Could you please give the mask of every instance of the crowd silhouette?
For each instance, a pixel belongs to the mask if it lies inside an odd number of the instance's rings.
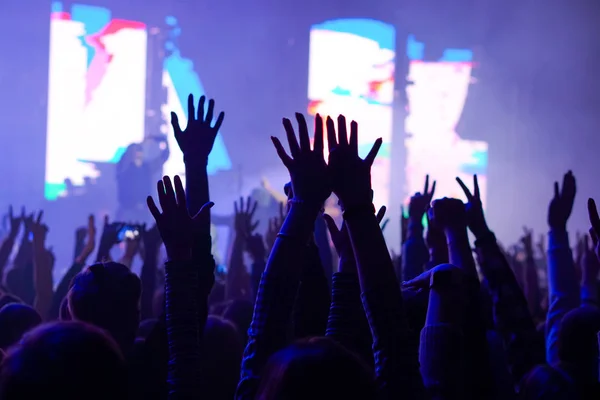
[[[412,196],[402,220],[402,254],[392,257],[384,240],[385,208],[374,209],[370,170],[383,141],[377,140],[364,160],[358,153],[359,125],[341,115],[335,120],[317,115],[312,135],[302,114],[296,114],[296,124],[283,118],[287,149],[279,138],[271,137],[275,150],[291,177],[279,215],[263,223],[269,226],[264,237],[257,233],[256,201],[242,198],[234,206],[234,237],[228,257],[226,277],[216,274],[211,241],[211,203],[206,165],[225,113],[215,114],[215,101],[201,97],[197,105],[189,95],[187,127],[180,127],[176,113],[171,115],[174,132],[185,162],[186,188],[179,177],[164,177],[146,203],[156,225],[140,227],[140,237],[129,240],[122,262],[110,261],[111,249],[122,240],[119,233],[126,224],[105,219],[98,241],[94,217],[90,216],[86,228],[77,231],[73,263],[59,283],[53,282],[54,255],[46,244],[47,227],[41,213],[9,212],[10,229],[0,248],[0,272],[4,276],[0,301],[0,399],[234,399],[243,400],[374,399],[600,399],[598,335],[600,328],[598,277],[600,266],[600,219],[594,201],[589,199],[590,235],[578,235],[572,251],[567,226],[576,194],[576,179],[570,170],[555,187],[547,210],[548,235],[537,240],[527,228],[518,246],[505,249],[498,242],[486,220],[476,175],[471,187],[456,178],[468,201],[435,197],[436,182],[426,178],[423,191]],[[341,219],[323,212],[332,194],[341,210]],[[130,270],[131,261],[138,253],[144,261],[139,277]],[[160,266],[159,251],[163,245],[168,260]],[[338,268],[327,265],[333,253],[338,257]],[[19,249],[8,263],[16,241]]]

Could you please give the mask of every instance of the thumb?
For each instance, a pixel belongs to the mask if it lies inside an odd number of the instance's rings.
[[[598,245],[598,237],[594,229],[595,228],[590,228],[589,231],[590,237],[591,237],[594,248]],[[587,236],[586,238],[585,237],[586,241],[587,242]],[[586,242],[586,246],[588,249],[587,244]]]
[[[429,287],[431,272],[431,270],[424,272],[411,280],[402,283],[402,287],[406,289],[428,289]]]
[[[202,217],[206,215],[210,212],[210,209],[214,206],[214,202],[211,201],[204,204],[199,211],[192,219],[194,221],[195,221]]]

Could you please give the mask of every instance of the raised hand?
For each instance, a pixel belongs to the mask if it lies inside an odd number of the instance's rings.
[[[462,270],[457,266],[450,264],[441,264],[423,273],[411,280],[402,283],[403,288],[416,290],[443,289],[441,290],[453,288],[461,290],[464,282]]]
[[[450,229],[459,229],[466,228],[468,219],[465,205],[461,200],[448,198],[443,198],[433,202],[431,211],[429,216],[433,223],[441,229],[447,230]]]
[[[571,171],[570,171],[564,175],[562,187],[561,189],[558,182],[554,182],[554,196],[549,205],[548,218],[548,223],[551,229],[559,231],[566,231],[566,224],[572,212],[576,191],[576,183],[575,178]]]
[[[12,238],[16,237],[19,231],[20,227],[23,222],[23,220],[22,216],[16,216],[15,218],[13,211],[13,207],[11,206],[10,205],[8,215],[10,226],[10,230],[9,234]]]
[[[533,256],[533,230],[526,227],[523,227],[523,235],[520,240],[524,247],[525,252],[530,256]]]
[[[40,211],[37,217],[30,226],[30,231],[33,235],[34,241],[40,245],[42,245],[45,243],[48,231],[49,231],[48,226],[42,223],[43,211]]]
[[[460,178],[456,177],[457,182],[461,187],[467,198],[468,202],[466,205],[466,209],[468,226],[472,233],[477,237],[484,235],[489,231],[485,218],[479,188],[477,175],[473,175],[474,192],[472,193]]]
[[[429,207],[435,192],[436,185],[436,181],[434,181],[431,187],[431,190],[429,190],[429,175],[426,175],[424,189],[422,193],[418,192],[413,195],[410,200],[409,207],[409,217],[414,220],[420,222],[422,221],[424,215]]]
[[[76,262],[84,264],[89,256],[94,251],[96,244],[96,235],[97,233],[95,223],[95,218],[93,214],[90,214],[88,218],[87,227],[83,229],[83,237],[81,238],[82,242],[85,238],[87,238],[81,252],[77,255]],[[81,228],[77,232],[78,235],[81,235]],[[107,221],[105,218],[105,223]]]
[[[25,239],[28,235],[28,234],[32,232],[33,225],[35,224],[35,213],[30,213],[32,214],[26,215],[26,213],[25,209],[23,206],[21,213],[21,218],[24,224],[25,228],[25,233],[24,237]]]
[[[293,201],[301,202],[320,209],[331,193],[331,188],[327,165],[324,159],[323,126],[321,117],[318,113],[315,120],[314,149],[310,149],[310,140],[306,120],[302,114],[296,113],[299,132],[299,144],[292,125],[289,119],[284,118],[283,123],[286,133],[291,155],[288,155],[278,138],[271,137],[279,157],[290,173],[292,188],[294,195]]]
[[[186,196],[179,176],[175,176],[174,181],[175,189],[169,177],[165,176],[162,180],[157,182],[157,190],[162,212],[157,207],[152,197],[148,196],[147,201],[147,205],[155,220],[159,231],[164,243],[169,260],[188,261],[192,259],[192,250],[194,243],[195,224],[199,223],[202,218],[203,214],[208,213],[214,203],[210,202],[205,204],[195,216],[191,217],[187,211]]]
[[[246,238],[253,235],[254,232],[259,224],[259,221],[253,222],[254,215],[258,205],[259,204],[250,197],[247,198],[244,205],[244,198],[240,196],[239,202],[234,202],[234,222],[236,233],[240,238]]]
[[[382,138],[377,139],[372,148],[364,160],[359,157],[358,150],[358,124],[353,120],[350,125],[350,135],[348,139],[346,121],[345,116],[339,115],[338,120],[337,134],[333,120],[328,117],[327,122],[327,132],[329,151],[329,171],[332,181],[332,189],[339,199],[339,204],[343,210],[355,207],[372,207],[373,192],[371,185],[371,167],[382,144]]]
[[[101,239],[101,244],[109,248],[121,242],[119,236],[119,232],[127,225],[122,222],[110,222],[108,215],[105,215],[103,229]]]
[[[403,245],[406,241],[408,235],[408,231],[409,219],[405,214],[405,211],[403,206],[401,206],[401,214],[400,218],[401,226],[401,245]]]
[[[206,162],[214,144],[215,140],[224,118],[224,112],[220,112],[214,125],[211,124],[214,116],[214,100],[210,99],[208,103],[208,108],[205,114],[205,108],[206,96],[201,96],[198,103],[197,116],[192,93],[188,97],[188,117],[186,129],[182,131],[176,114],[171,111],[171,121],[176,139],[186,161],[196,160]]]
[[[589,232],[591,237],[595,253],[600,261],[600,248],[599,244],[600,234],[600,219],[594,199],[590,198],[589,197],[587,207],[588,205],[588,213],[591,226]]]

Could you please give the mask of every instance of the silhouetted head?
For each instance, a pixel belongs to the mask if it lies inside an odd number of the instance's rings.
[[[598,340],[598,333],[600,330],[600,310],[594,307],[579,307],[569,312],[563,318],[559,330],[558,346],[559,348],[559,356],[561,363],[578,381],[597,381],[598,377],[598,361],[599,357]]]
[[[6,305],[0,309],[0,348],[4,350],[19,341],[25,333],[42,323],[42,319],[37,311],[31,307],[27,305],[15,303]]]
[[[61,302],[59,312],[59,320],[64,321],[68,321],[72,320],[69,309],[68,297],[64,297],[62,301]]]
[[[123,353],[127,355],[133,346],[140,320],[140,307],[141,285],[139,278],[124,265],[113,262],[92,264],[74,278],[68,296],[69,312],[73,319],[91,323],[108,331],[120,346]]]
[[[203,394],[205,398],[214,400],[225,399],[229,400],[234,398],[237,385],[240,375],[240,368],[243,352],[243,344],[236,327],[233,323],[217,316],[210,316],[208,317],[204,333],[204,340],[201,357],[202,367],[202,377],[206,385],[203,389]]]
[[[254,305],[248,301],[240,300],[233,300],[227,307],[223,313],[224,318],[234,323],[241,338],[243,343],[245,344],[247,339],[247,332],[253,317]]]
[[[1,308],[8,304],[15,303],[22,303],[21,299],[13,295],[9,294],[5,294],[0,297],[0,308]]]
[[[520,397],[524,400],[552,400],[575,399],[577,393],[576,388],[572,380],[564,372],[549,366],[546,365],[535,368],[525,376],[521,384]]]
[[[258,394],[256,398],[262,400],[294,400],[309,399],[316,400],[353,398],[368,400],[377,398],[377,392],[373,372],[355,355],[337,343],[327,338],[314,338],[300,341],[281,350],[272,356],[263,374]]]
[[[0,368],[0,396],[3,400],[20,399],[39,399],[43,398],[67,400],[73,399],[126,399],[128,390],[127,374],[123,358],[115,342],[100,329],[80,322],[58,322],[41,326],[26,334],[20,343],[10,348]]]

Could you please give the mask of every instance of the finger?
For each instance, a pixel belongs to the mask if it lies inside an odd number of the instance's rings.
[[[435,181],[434,180],[431,189],[431,190],[428,195],[428,196],[430,200],[433,199],[434,193],[435,195],[436,184],[437,182]]]
[[[164,176],[163,179],[164,184],[165,188],[165,192],[167,197],[167,199],[170,205],[175,205],[175,199],[176,199],[174,190],[172,182],[169,176]]]
[[[283,119],[283,124],[290,149],[291,155],[293,158],[297,158],[300,153],[300,147],[296,138],[294,130],[290,120],[286,118]]]
[[[25,219],[26,215],[26,210],[24,206],[21,209],[21,218],[24,219]]]
[[[357,153],[358,153],[358,125],[356,121],[351,121],[350,128],[350,133],[349,144],[351,149]]]
[[[332,238],[337,238],[337,235],[338,237],[340,231],[337,226],[333,218],[328,214],[323,214],[323,217],[325,221],[329,231]]]
[[[9,207],[9,217],[11,220],[14,219],[13,212],[13,208],[11,204]]]
[[[554,184],[554,198],[559,198],[560,196],[559,188],[559,184],[560,183],[556,182]]]
[[[243,213],[245,212],[244,201],[244,199],[241,195],[239,200],[240,206],[240,212]]]
[[[253,232],[256,230],[260,223],[260,221],[256,221],[255,223],[250,226],[250,231]]]
[[[336,146],[337,148],[337,137],[336,132],[335,125],[332,119],[328,115],[326,122],[327,133],[328,147],[329,152],[331,152]]]
[[[296,113],[295,116],[298,123],[299,131],[300,147],[301,151],[305,152],[309,152],[311,150],[310,145],[310,139],[307,124],[304,115],[300,113]]]
[[[40,224],[43,216],[43,210],[39,212],[37,217],[36,222],[38,224]]]
[[[212,122],[214,115],[214,109],[215,103],[214,99],[210,99],[208,103],[208,108],[207,112],[205,116],[204,122],[210,125]]]
[[[292,160],[285,150],[278,138],[274,137],[270,137],[273,143],[277,153],[279,157],[288,170],[290,168],[292,164]]]
[[[206,98],[203,94],[203,96],[201,96],[198,103],[197,116],[197,120],[202,121],[200,122],[205,122],[204,116],[205,108],[205,102]]]
[[[147,199],[147,204],[148,208],[152,215],[154,219],[158,222],[159,218],[160,218],[161,214],[154,201],[152,197],[153,196],[148,196]]]
[[[175,190],[175,194],[177,201],[177,203],[178,207],[183,208],[181,209],[187,210],[186,194],[180,177],[178,176],[180,175],[175,175],[174,180]]]
[[[182,133],[178,119],[178,117],[176,113],[175,112],[171,112],[171,124],[173,128],[174,133],[176,137],[176,138]]]
[[[389,218],[387,219],[382,223],[380,229],[381,227],[381,231],[384,232],[390,220]]]
[[[402,283],[403,288],[418,289],[425,289],[429,287],[430,277],[430,271],[426,271],[413,279]]]
[[[188,114],[187,127],[189,127],[195,120],[196,110],[195,112],[194,99],[193,94],[190,93],[188,97]]]
[[[163,180],[161,180],[157,182],[157,189],[159,201],[161,208],[163,212],[167,211],[169,208],[168,204],[168,200],[165,191],[166,191],[165,186]]]
[[[234,214],[236,214],[237,215],[239,211],[238,210],[238,206],[237,201],[234,201]]]
[[[257,209],[258,203],[259,202],[254,202],[254,203],[251,210],[250,209],[249,214],[249,215],[251,219],[254,215]],[[250,198],[249,201],[250,203]]]
[[[478,178],[476,174],[473,175],[474,189],[474,197],[478,199],[480,199],[480,190],[478,182]]]
[[[218,132],[224,120],[225,113],[224,112],[220,112],[214,125],[213,128],[215,132]]]
[[[591,198],[589,198],[588,201],[588,213],[590,222],[593,229],[598,237],[600,237],[600,217],[599,217],[595,201]]]
[[[347,128],[345,116],[340,114],[338,117],[337,121],[338,125],[338,144],[341,146],[347,146],[348,144]]]
[[[427,174],[425,178],[425,183],[423,193],[424,196],[427,196],[429,188],[429,175]]]
[[[372,148],[365,159],[365,161],[370,167],[372,165],[382,145],[382,138],[378,138],[375,142]]]
[[[324,143],[323,122],[322,118],[320,114],[316,114],[315,122],[314,139],[314,152],[318,154],[319,156],[323,155],[324,147]]]
[[[378,211],[376,215],[376,216],[378,223],[382,223],[381,222],[383,219],[387,210],[386,206],[382,206]]]
[[[472,201],[473,197],[473,196],[468,188],[464,183],[459,177],[456,177],[456,180],[461,187],[468,200],[468,201]]]
[[[110,225],[109,224],[109,217],[110,216],[106,215],[104,217],[104,226]]]
[[[214,202],[207,202],[209,203],[205,203],[198,212],[193,218],[193,221],[196,221],[209,213],[211,208],[214,206]]]

